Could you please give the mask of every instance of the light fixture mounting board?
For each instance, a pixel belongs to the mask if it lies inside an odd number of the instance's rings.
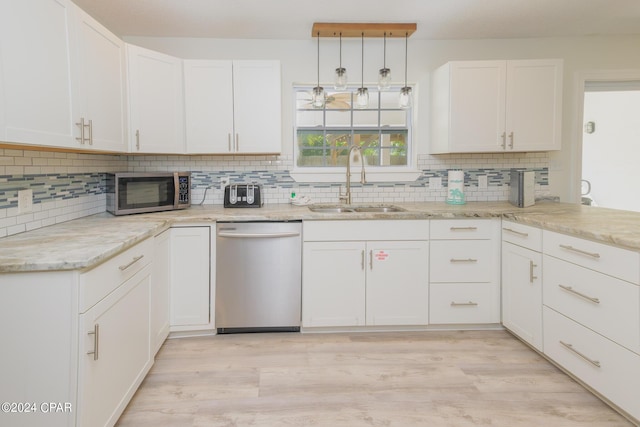
[[[343,38],[354,37],[361,37],[363,33],[366,38],[382,37],[386,34],[387,38],[403,38],[407,35],[410,36],[417,30],[417,23],[314,23],[312,29],[312,37],[339,37],[341,34]]]

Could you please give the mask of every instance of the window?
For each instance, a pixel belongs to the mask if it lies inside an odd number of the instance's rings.
[[[295,147],[294,151],[296,173],[314,170],[320,173],[330,172],[343,173],[349,149],[353,144],[361,147],[368,173],[373,171],[384,172],[412,171],[415,167],[412,157],[411,134],[411,110],[399,109],[398,102],[400,87],[394,87],[385,92],[369,89],[370,101],[367,109],[353,108],[355,92],[352,88],[345,91],[327,91],[325,108],[314,108],[311,104],[311,95],[312,87],[294,87],[296,107],[295,130]]]

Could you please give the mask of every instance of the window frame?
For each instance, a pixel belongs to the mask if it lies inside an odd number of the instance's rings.
[[[290,173],[293,179],[298,182],[343,182],[345,178],[345,166],[298,166],[297,161],[300,151],[298,145],[298,130],[320,131],[324,134],[343,131],[350,133],[352,141],[354,134],[360,133],[375,132],[381,135],[397,130],[401,133],[406,132],[407,165],[397,166],[386,165],[382,166],[366,166],[367,182],[395,182],[402,181],[409,182],[417,180],[421,174],[417,167],[417,146],[415,136],[415,103],[416,91],[413,85],[414,103],[407,115],[407,125],[402,127],[390,126],[385,127],[380,125],[381,114],[385,111],[398,111],[394,109],[381,108],[379,100],[376,108],[363,111],[377,111],[377,124],[373,126],[354,126],[353,121],[354,112],[361,111],[356,108],[342,109],[317,109],[323,113],[323,125],[312,127],[298,126],[298,92],[303,91],[311,91],[313,86],[309,84],[294,84],[292,92],[293,96],[293,169]],[[350,111],[350,126],[326,126],[326,111]],[[350,85],[345,91],[353,93],[360,85]],[[393,89],[399,92],[400,85],[393,85]],[[376,88],[376,96],[381,96]]]

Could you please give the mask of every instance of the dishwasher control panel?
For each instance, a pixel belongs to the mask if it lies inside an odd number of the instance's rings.
[[[225,186],[224,195],[224,208],[237,207],[249,207],[258,208],[263,206],[262,187],[258,184],[230,184]]]

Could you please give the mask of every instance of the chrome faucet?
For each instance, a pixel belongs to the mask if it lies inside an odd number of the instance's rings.
[[[361,167],[361,176],[360,183],[365,185],[366,181],[366,177],[364,165],[364,159],[362,155],[361,147],[354,145],[350,147],[348,154],[346,170],[346,191],[343,195],[340,187],[339,200],[349,205],[351,204],[351,165],[352,151],[357,150],[360,157]],[[353,157],[356,159],[358,157]]]

